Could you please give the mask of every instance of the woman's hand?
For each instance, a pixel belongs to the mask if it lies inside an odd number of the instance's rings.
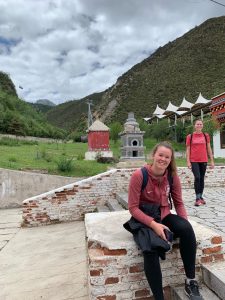
[[[191,163],[189,162],[188,161],[187,166],[190,170],[191,168]]]
[[[151,229],[160,237],[166,241],[167,241],[164,231],[164,229],[165,229],[169,230],[170,229],[166,226],[162,224],[158,223],[153,220],[150,225]]]

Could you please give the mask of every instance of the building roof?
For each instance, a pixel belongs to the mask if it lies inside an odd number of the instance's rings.
[[[96,120],[88,129],[88,131],[109,131],[109,127],[108,127],[99,120]]]
[[[202,92],[200,92],[198,97],[194,105],[199,104],[207,104],[211,102],[213,100],[209,100],[203,97],[201,93]]]
[[[153,111],[153,115],[162,115],[165,111],[165,110],[161,108],[157,105],[157,106],[154,112]]]
[[[174,105],[170,102],[169,103],[164,113],[165,115],[166,113],[166,115],[171,113],[172,112],[176,112],[178,109],[178,107]]]
[[[225,96],[225,92],[222,93],[217,95],[212,98],[212,100],[223,95]]]
[[[186,100],[185,97],[184,97],[181,104],[180,105],[178,109],[179,110],[187,110],[191,109],[194,105],[194,104]]]

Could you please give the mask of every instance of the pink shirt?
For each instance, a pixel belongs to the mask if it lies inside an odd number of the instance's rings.
[[[192,135],[192,141],[190,145],[190,143],[191,135],[189,134],[186,139],[186,146],[190,146],[190,162],[208,162],[207,146],[204,134],[201,132],[202,133],[198,133],[194,132]],[[207,141],[207,143],[210,143],[210,138],[208,134],[209,133],[205,133]]]
[[[142,212],[139,208],[140,204],[145,203],[151,203],[160,204],[161,214],[161,220],[170,213],[170,204],[168,200],[169,188],[169,183],[167,177],[167,170],[163,177],[155,177],[152,173],[151,169],[151,165],[146,164],[145,167],[147,168],[149,177],[148,178],[148,182],[146,187],[142,192],[141,190],[143,179],[142,173],[140,169],[138,169],[132,174],[129,185],[128,200],[128,207],[131,214],[134,218],[148,226],[150,226],[150,222],[154,219]],[[175,209],[178,215],[186,219],[187,219],[187,215],[182,198],[181,186],[179,176],[174,174],[173,179],[173,184],[171,193]]]

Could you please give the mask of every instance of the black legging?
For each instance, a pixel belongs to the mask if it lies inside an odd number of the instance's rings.
[[[207,165],[207,163],[205,162],[191,162],[192,170],[194,177],[194,185],[196,196],[196,198],[200,198],[198,197],[202,196],[204,188],[204,179],[206,171]]]
[[[180,248],[180,252],[183,263],[186,276],[191,279],[195,278],[195,269],[196,247],[196,241],[195,234],[191,225],[187,220],[177,215],[169,214],[161,222],[168,227],[174,234],[175,236],[180,238],[180,242],[179,244]],[[162,275],[161,270],[158,253],[156,252],[149,253],[144,253],[144,268],[147,280],[154,296],[155,300],[164,300],[162,282]]]

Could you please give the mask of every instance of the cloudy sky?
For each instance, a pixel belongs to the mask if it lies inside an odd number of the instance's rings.
[[[210,18],[225,15],[225,0],[219,0],[220,5],[210,0],[6,0],[0,0],[0,70],[9,74],[16,87],[19,97],[27,101],[34,102],[38,99],[48,99],[57,104],[70,100],[79,99],[92,93],[102,91],[114,84],[119,76],[147,57],[159,47],[181,36],[189,30]]]

